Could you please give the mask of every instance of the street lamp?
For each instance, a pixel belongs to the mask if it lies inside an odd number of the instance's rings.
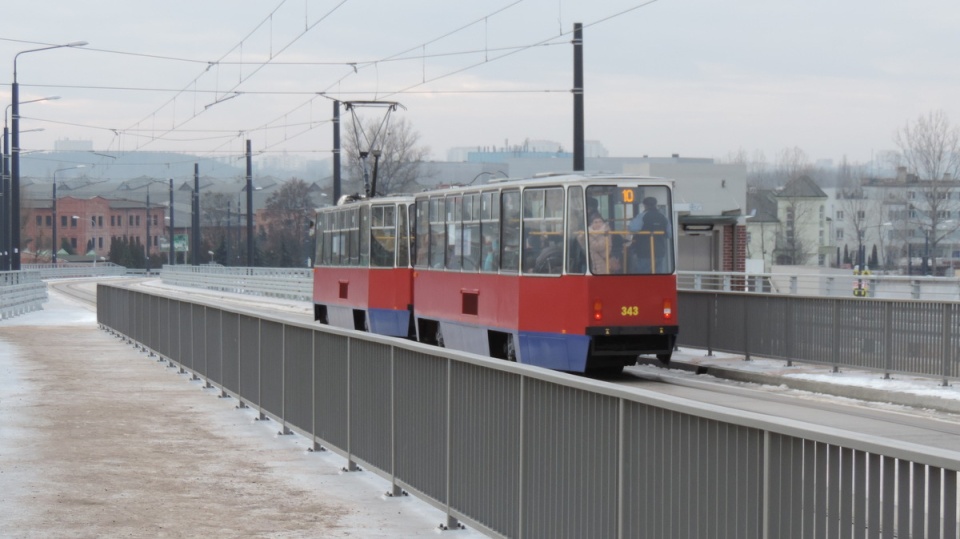
[[[10,181],[9,134],[6,124],[2,135],[3,143],[3,156],[2,173],[0,189],[0,232],[0,266],[0,270],[5,271],[10,271],[10,260],[9,255],[12,236],[11,232],[12,226],[9,218],[10,212]],[[21,133],[43,131],[45,128],[36,128],[34,129],[22,130]],[[9,104],[7,108],[9,111]]]
[[[58,218],[57,209],[57,180],[56,176],[58,172],[80,168],[86,168],[83,164],[58,169],[53,172],[52,203],[52,256],[51,260],[55,266],[57,263],[57,253],[58,249],[57,242],[57,222]]]
[[[167,183],[162,180],[156,180],[146,183],[146,201],[146,256],[145,269],[148,276],[150,269],[150,247],[152,242],[151,231],[151,218],[150,211],[151,207],[150,198],[150,185],[154,183]],[[172,205],[173,201],[173,181],[171,177],[169,181],[170,197],[171,245],[172,243],[172,215],[173,209]],[[173,252],[171,246],[171,254]],[[165,220],[168,218],[165,216]]]
[[[1,184],[0,186],[0,231],[0,270],[10,271],[10,246],[12,239],[10,213],[10,150],[8,120],[9,112],[12,104],[6,106],[4,114],[3,140],[2,151],[3,159]],[[49,96],[41,98],[24,101],[21,104],[60,99],[60,96]],[[27,130],[21,130],[20,133],[43,130],[42,128]]]
[[[20,166],[19,159],[20,155],[19,134],[19,87],[17,79],[17,59],[22,54],[66,47],[81,47],[87,45],[87,41],[79,41],[69,43],[38,48],[21,51],[14,56],[13,69],[13,80],[11,86],[12,149],[11,158],[11,196],[10,200],[11,244],[11,269],[17,271],[21,270],[20,249]]]

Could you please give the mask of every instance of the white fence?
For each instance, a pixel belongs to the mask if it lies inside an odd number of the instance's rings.
[[[948,301],[960,301],[960,279],[949,277],[872,275],[854,275],[852,271],[841,274],[810,274],[776,273],[748,274],[736,272],[686,272],[678,272],[678,288],[682,290],[740,292],[780,295],[823,297],[855,297],[889,299],[914,299]]]
[[[312,300],[312,268],[268,268],[246,267],[227,267],[211,265],[188,266],[184,265],[164,265],[161,274],[162,281],[167,284],[243,294],[308,301]]]
[[[34,271],[13,271],[9,272],[0,272],[0,318],[6,319],[41,309],[43,304],[47,299],[47,293],[46,284],[42,281],[40,272]]]

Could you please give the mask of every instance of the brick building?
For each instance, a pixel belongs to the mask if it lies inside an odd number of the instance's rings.
[[[54,220],[56,218],[57,249],[62,248],[65,241],[77,255],[88,255],[92,257],[107,257],[114,238],[123,238],[136,244],[147,245],[147,206],[141,201],[113,200],[98,196],[90,198],[65,197],[58,198],[55,218],[52,201],[33,200],[24,205],[21,238],[24,262],[50,262],[53,244]],[[150,223],[150,253],[159,252],[160,238],[169,235],[165,224],[166,208],[162,206],[151,206],[149,211]]]

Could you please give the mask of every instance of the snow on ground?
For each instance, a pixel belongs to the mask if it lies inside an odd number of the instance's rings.
[[[413,497],[388,498],[389,482],[370,472],[342,472],[347,461],[333,452],[307,452],[312,444],[303,436],[278,434],[279,426],[273,421],[257,421],[256,411],[236,408],[235,399],[217,397],[217,393],[98,328],[93,308],[52,290],[43,310],[0,321],[0,527],[3,537],[165,536],[170,537],[424,537],[437,535],[445,514]],[[450,537],[483,537],[479,532],[471,529],[443,532]]]

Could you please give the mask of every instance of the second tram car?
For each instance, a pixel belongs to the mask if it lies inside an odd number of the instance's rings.
[[[323,323],[349,329],[363,330],[390,336],[408,337],[411,333],[412,280],[409,249],[411,242],[408,213],[413,201],[411,197],[396,196],[371,199],[348,198],[340,201],[337,206],[325,208],[318,212],[315,228],[317,246],[313,294],[315,319]]]
[[[577,174],[510,181],[425,192],[411,198],[375,199],[322,210],[317,220],[318,248],[315,289],[316,316],[321,322],[402,337],[404,323],[409,324],[409,335],[423,342],[543,367],[571,372],[616,371],[635,363],[639,354],[655,354],[664,364],[670,359],[677,337],[674,215],[671,182],[661,179],[613,175],[595,176]],[[374,248],[392,240],[394,265],[389,271],[374,262]],[[371,285],[365,293],[350,297],[350,283],[367,279]],[[377,206],[391,206],[393,219],[373,217]],[[386,279],[390,272],[391,285],[374,290],[373,281]],[[393,234],[377,234],[378,226],[395,226]],[[391,312],[389,324],[374,322],[384,315],[384,309]],[[409,291],[408,311],[401,308]],[[406,288],[399,281],[410,279]]]

